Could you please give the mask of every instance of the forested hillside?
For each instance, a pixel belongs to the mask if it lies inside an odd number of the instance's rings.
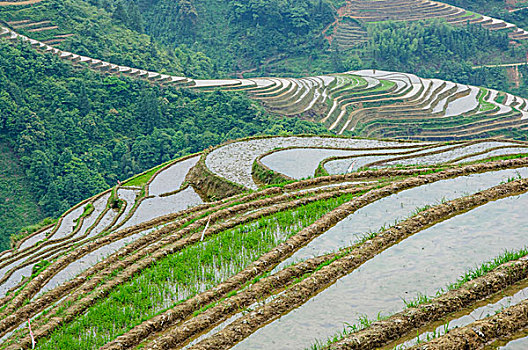
[[[51,55],[42,55],[25,45],[13,46],[0,42],[0,132],[21,162],[21,171],[25,172],[34,198],[44,215],[56,217],[74,204],[133,175],[174,158],[201,150],[228,140],[256,134],[313,133],[326,132],[324,127],[295,119],[283,119],[271,116],[241,93],[225,92],[198,93],[186,89],[166,88],[162,89],[137,80],[105,76],[85,70],[79,70]],[[22,222],[32,223],[40,217],[36,215],[16,223],[3,221],[0,225],[12,234]]]
[[[42,218],[42,214],[37,203],[36,198],[32,195],[29,182],[26,177],[24,171],[18,159],[5,140],[0,139],[0,168],[2,169],[0,173],[0,250],[9,247],[9,243],[10,235],[14,233],[16,229],[34,222],[38,221]]]
[[[59,40],[56,45],[65,50],[123,65],[196,78],[224,78],[243,73],[247,76],[294,76],[341,72],[353,69],[377,68],[418,73],[425,77],[432,77],[497,88],[519,94],[525,89],[523,81],[520,89],[514,90],[507,83],[506,69],[484,70],[472,70],[473,65],[515,62],[525,60],[526,47],[510,45],[506,31],[491,31],[476,25],[451,26],[439,20],[416,22],[388,22],[361,24],[368,35],[365,43],[346,49],[324,38],[334,28],[329,26],[337,15],[337,7],[344,5],[345,1],[315,0],[299,0],[287,2],[255,0],[244,2],[231,0],[219,1],[204,0],[156,1],[90,0],[70,1],[48,0],[31,7],[0,7],[0,19],[9,24],[30,19],[32,24],[49,21],[42,30],[28,24],[14,24],[16,31],[40,40]],[[454,4],[468,7],[476,11],[481,4],[472,0]],[[506,14],[501,2],[492,2],[482,9],[496,8]],[[527,17],[517,12],[508,15]]]
[[[213,66],[210,60],[202,53],[194,51],[184,45],[172,45],[169,49],[144,33],[142,19],[134,2],[121,2],[114,5],[111,1],[85,0],[47,0],[32,6],[14,6],[0,7],[0,20],[14,28],[19,32],[39,40],[45,41],[69,51],[88,56],[134,67],[179,75],[205,78],[213,75]]]
[[[0,350],[91,350],[362,349],[464,349],[528,347],[528,215],[528,63],[528,16],[523,1],[446,0],[450,4],[423,0],[0,0]]]
[[[337,14],[336,9],[346,2],[310,0],[288,2],[255,0],[246,2],[227,1],[188,0],[176,2],[163,0],[151,1],[137,0],[137,5],[141,10],[145,32],[170,47],[184,44],[196,50],[205,52],[211,59],[214,73],[224,72],[226,77],[240,72],[250,76],[293,76],[340,72],[356,69],[378,68],[418,73],[422,76],[451,80],[461,83],[487,86],[520,94],[524,93],[524,82],[518,90],[509,85],[505,69],[471,69],[476,65],[524,61],[526,49],[509,44],[508,31],[491,31],[478,25],[464,25],[454,26],[439,20],[411,22],[393,22],[371,23],[364,25],[369,40],[350,49],[344,49],[335,43],[330,44],[324,37],[323,32],[330,33],[333,27],[327,28]],[[123,1],[114,0],[115,7]],[[481,5],[473,4],[474,11]]]
[[[153,1],[91,0],[70,1],[48,0],[33,6],[0,7],[0,19],[18,32],[57,46],[64,50],[129,66],[196,78],[227,77],[242,73],[252,76],[277,75],[294,76],[323,74],[370,68],[415,72],[426,78],[431,77],[506,91],[528,97],[527,74],[521,74],[518,87],[509,83],[504,68],[472,69],[473,65],[520,61],[525,58],[525,47],[511,46],[506,32],[483,29],[478,25],[453,26],[441,21],[393,22],[371,23],[364,26],[369,40],[348,50],[328,41],[324,34],[345,2],[324,0],[264,1],[157,0]],[[27,47],[12,48],[2,43],[0,55],[3,66],[0,128],[22,165],[44,215],[54,217],[81,199],[143,170],[177,156],[200,150],[228,139],[261,133],[302,132],[313,127],[318,133],[323,130],[294,120],[273,119],[239,93],[231,102],[231,92],[199,94],[185,90],[161,89],[136,81],[102,76],[86,71],[79,71],[48,56],[40,56]],[[479,6],[468,2],[459,6]]]
[[[515,24],[521,27],[526,27],[528,23],[528,17],[527,19],[528,10],[526,8],[527,3],[524,1],[511,1],[510,4],[506,1],[502,0],[446,0],[443,2],[465,8],[471,11],[478,12],[490,16],[502,19]]]
[[[145,31],[168,46],[186,44],[211,56],[218,68],[226,72],[238,72],[258,66],[266,61],[275,60],[288,56],[296,56],[321,52],[325,47],[322,30],[334,20],[334,10],[329,0],[294,0],[290,1],[274,0],[251,0],[247,1],[227,0],[152,0],[137,0],[145,23]],[[118,3],[124,3],[124,0],[113,0]]]
[[[524,57],[524,51],[510,47],[507,32],[493,32],[474,25],[459,27],[454,27],[438,20],[431,22],[417,22],[409,23],[388,22],[369,25],[368,29],[371,39],[358,50],[356,55],[344,55],[340,53],[334,56],[338,64],[338,68],[346,70],[357,69],[366,67],[400,71],[415,72],[423,76],[440,78],[464,83],[494,87],[504,89],[508,88],[506,79],[497,79],[496,72],[471,69],[473,65],[520,60]]]

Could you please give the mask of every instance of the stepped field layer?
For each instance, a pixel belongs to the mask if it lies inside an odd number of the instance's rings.
[[[37,349],[87,349],[166,348],[223,349],[232,347],[249,348],[273,348],[278,340],[284,348],[310,347],[315,337],[323,341],[362,314],[374,317],[379,313],[407,313],[399,297],[411,300],[422,292],[443,299],[442,288],[469,269],[507,251],[516,251],[479,275],[487,286],[491,278],[501,278],[502,262],[520,259],[524,242],[523,229],[528,223],[523,211],[528,185],[528,142],[493,139],[445,143],[309,136],[251,138],[232,142],[170,162],[139,175],[70,209],[55,223],[19,240],[16,247],[0,255],[0,329],[2,348],[13,349],[32,346],[26,322],[30,318]],[[493,284],[493,289],[474,292],[464,305],[469,308],[526,278],[526,270],[519,267],[515,279]],[[338,348],[361,332],[375,331],[360,328],[342,333],[331,346]],[[362,286],[376,286],[369,279],[391,283],[388,275],[397,276],[393,286],[370,291]],[[379,339],[387,343],[406,336],[412,326],[401,327],[400,331]],[[420,319],[420,327],[429,327],[446,314],[440,312],[429,320]],[[449,292],[458,296],[479,281],[460,285]],[[409,254],[415,254],[416,264],[426,270],[405,267]],[[346,293],[348,282],[360,289],[357,293]],[[335,300],[343,300],[342,312],[335,312]],[[448,247],[471,249],[462,254]],[[436,278],[426,278],[434,266]],[[329,166],[341,160],[346,166]],[[454,303],[449,313],[460,310]]]
[[[338,19],[328,29],[333,28],[333,33],[327,33],[327,38],[331,41],[335,40],[340,48],[346,50],[354,47],[368,40],[368,34],[365,26],[370,23],[376,23],[388,21],[412,21],[441,20],[456,26],[471,24],[479,25],[492,31],[505,31],[512,42],[519,42],[528,39],[528,31],[525,30],[503,20],[471,12],[461,8],[440,2],[425,0],[378,0],[374,1],[364,0],[347,0],[345,5],[338,10]]]
[[[244,91],[276,115],[299,116],[322,123],[337,134],[355,134],[372,138],[305,135],[249,138],[233,141],[157,166],[77,204],[47,226],[17,240],[12,249],[0,253],[0,349],[34,348],[39,349],[300,349],[457,348],[524,344],[526,340],[528,264],[526,246],[528,190],[528,100],[495,90],[389,71],[367,70],[313,77],[198,80],[127,67],[61,50],[52,46],[61,37],[44,42],[16,33],[21,28],[30,33],[55,30],[51,22],[12,22],[0,28],[0,37],[70,61],[78,67],[197,91],[219,89]],[[350,20],[348,28],[337,28],[339,45],[365,37],[357,23],[399,18],[413,20],[429,17],[478,21],[478,16],[469,16],[448,5],[424,1],[347,1]],[[481,18],[492,29],[516,29]]]
[[[523,98],[494,90],[435,79],[424,79],[413,74],[372,70],[364,70],[332,75],[303,78],[272,78],[205,80],[198,80],[122,66],[60,50],[42,42],[23,36],[6,27],[0,27],[0,37],[13,41],[21,40],[44,52],[49,52],[75,64],[105,73],[144,79],[157,84],[168,84],[199,90],[224,89],[245,91],[252,98],[259,101],[270,111],[279,115],[298,116],[323,123],[332,131],[341,134],[352,132],[358,136],[430,141],[453,140],[492,137],[524,138],[528,127],[528,101]]]

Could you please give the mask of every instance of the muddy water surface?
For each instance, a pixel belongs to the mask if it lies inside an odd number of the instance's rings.
[[[496,186],[512,177],[528,177],[528,167],[515,170],[507,170],[467,176],[441,181],[407,190],[379,200],[358,210],[322,235],[316,238],[281,264],[276,270],[291,263],[327,253],[351,245],[369,232],[378,232],[383,226],[387,227],[412,215],[417,209],[429,205],[439,204],[442,200],[450,200],[467,195]]]
[[[528,336],[527,332],[524,332],[524,337],[513,340],[506,344],[507,345],[497,347],[497,349],[506,350],[524,350],[528,349]]]
[[[86,234],[87,230],[93,225],[94,225],[96,221],[106,208],[107,203],[109,196],[110,198],[110,193],[107,193],[99,198],[93,202],[94,209],[92,213],[88,216],[84,218],[82,226],[76,234],[72,239],[75,239]]]
[[[470,269],[504,252],[505,249],[516,250],[527,245],[528,219],[526,208],[528,204],[528,195],[524,194],[492,202],[429,228],[384,251],[295,310],[261,329],[235,347],[237,349],[301,349],[309,346],[317,339],[325,339],[341,330],[346,322],[353,323],[363,314],[374,320],[380,311],[385,315],[400,311],[404,305],[402,299],[411,300],[419,294],[433,295]]]
[[[313,177],[316,170],[320,162],[327,158],[337,156],[348,156],[372,153],[402,153],[411,149],[371,150],[373,151],[358,151],[331,149],[301,148],[303,149],[290,149],[273,153],[263,158],[262,163],[271,169],[277,172],[288,176],[295,179],[299,179]],[[348,160],[349,164],[355,160]]]
[[[117,192],[118,198],[126,202],[126,206],[124,211],[121,214],[115,226],[121,225],[124,220],[127,220],[127,217],[131,211],[134,207],[137,197],[140,191],[136,189],[124,188],[119,188]]]
[[[327,162],[324,166],[330,175],[341,174],[345,174],[352,171],[357,170],[363,167],[367,166],[372,163],[384,160],[389,160],[393,158],[398,157],[397,155],[385,155],[383,156],[367,156],[348,159],[341,159]],[[451,145],[445,145],[443,146],[435,147],[430,149],[418,150],[411,155],[417,156],[426,153],[444,150],[454,147]],[[404,156],[409,156],[407,155],[401,155]],[[384,167],[383,165],[379,167]]]
[[[48,234],[52,231],[53,227],[47,229],[23,242],[18,249],[18,251],[20,251],[27,248],[32,246],[36,243],[46,238],[47,234]]]
[[[156,176],[150,184],[149,187],[149,195],[158,196],[162,194],[174,191],[180,188],[183,183],[186,176],[190,169],[195,166],[201,156],[197,156],[176,163]]]
[[[63,283],[72,279],[82,272],[96,264],[123,247],[128,244],[151,232],[156,229],[150,229],[145,231],[126,237],[106,245],[90,253],[78,260],[70,264],[50,279],[34,298],[34,299],[48,291],[58,286]]]
[[[395,165],[407,165],[422,164],[426,165],[437,164],[454,160],[463,156],[470,155],[488,150],[492,148],[506,146],[515,146],[517,145],[510,142],[488,141],[490,142],[482,142],[444,152],[437,154],[427,155],[420,157],[406,159],[387,162],[382,166]]]
[[[409,348],[417,344],[419,338],[420,342],[424,342],[435,337],[441,336],[446,334],[446,330],[451,330],[455,328],[463,327],[474,322],[496,314],[504,309],[518,304],[528,298],[528,283],[526,282],[519,286],[515,286],[505,291],[506,296],[499,298],[495,296],[487,302],[479,302],[480,306],[471,311],[465,313],[457,318],[452,318],[443,325],[438,327],[432,332],[426,332],[422,333],[418,336],[414,335],[414,337],[407,341],[403,342],[395,348],[396,350],[401,350]],[[393,344],[385,348],[386,350],[395,349]]]
[[[199,196],[190,185],[189,187],[173,195],[164,197],[155,197],[144,200],[141,203],[130,219],[124,224],[122,228],[128,227],[148,221],[155,218],[184,210],[190,207],[204,203]]]
[[[52,237],[53,240],[57,240],[63,238],[68,235],[72,233],[76,225],[76,221],[81,215],[84,211],[84,206],[80,206],[73,210],[64,217],[57,231]]]
[[[475,161],[484,159],[497,156],[500,156],[516,154],[523,154],[528,153],[528,147],[514,147],[516,148],[511,148],[501,149],[490,151],[480,155],[478,155],[463,159],[459,161],[455,162],[455,164],[459,164],[462,163]]]

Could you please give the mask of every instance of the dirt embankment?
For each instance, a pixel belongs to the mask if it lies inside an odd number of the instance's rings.
[[[374,323],[371,327],[350,335],[338,342],[328,347],[328,349],[375,349],[400,338],[400,337],[428,324],[441,320],[444,316],[470,306],[480,300],[485,299],[502,290],[528,277],[528,259],[524,258],[517,261],[507,263],[498,267],[493,271],[472,281],[467,282],[460,288],[446,293],[429,303],[397,313],[386,320]]]
[[[482,349],[487,344],[498,338],[510,336],[523,329],[528,328],[528,300],[525,300],[519,304],[510,307],[495,315],[485,319],[477,321],[467,326],[451,330],[448,334],[424,344],[410,348],[413,350],[432,350],[455,349]]]
[[[247,189],[242,186],[229,181],[228,180],[216,175],[209,170],[206,165],[205,160],[210,151],[206,151],[194,167],[189,172],[186,177],[186,181],[189,182],[204,201],[208,201],[221,199],[233,196],[247,191]]]
[[[278,318],[282,315],[298,307],[340,278],[348,274],[365,262],[389,247],[414,234],[440,221],[497,199],[528,191],[528,180],[519,180],[493,188],[471,196],[457,199],[430,209],[388,230],[364,244],[354,249],[347,255],[322,268],[307,278],[287,290],[277,298],[263,306],[243,316],[212,336],[195,345],[190,349],[223,349],[228,348],[239,342],[254,332],[259,328]],[[172,348],[174,344],[170,342],[170,334],[158,340],[157,346],[151,349],[167,349]],[[337,210],[343,210],[348,206],[345,204],[332,213],[335,215]],[[217,317],[222,318],[225,314],[218,310]],[[164,346],[160,346],[162,339]],[[215,314],[208,317],[213,318]]]
[[[248,271],[243,271],[242,274],[253,271],[265,271],[262,267],[266,265],[271,266],[278,263],[318,235],[324,232],[357,209],[379,199],[407,188],[412,187],[450,177],[454,174],[463,175],[467,171],[472,172],[476,172],[487,169],[493,169],[496,164],[490,167],[476,167],[461,169],[457,169],[437,175],[433,174],[418,178],[411,179],[403,185],[397,183],[389,189],[380,189],[372,191],[375,194],[368,193],[354,201],[353,208],[348,211],[340,211],[338,216],[332,215],[326,216],[315,224],[304,230],[284,244],[280,245],[273,251],[260,259],[254,264],[258,267],[252,266],[248,267]],[[123,349],[133,345],[137,345],[137,341],[141,341],[153,331],[160,331],[171,325],[182,321],[178,309],[170,310],[163,314],[136,327],[128,333],[120,337],[114,342],[108,345],[110,349]],[[285,186],[285,189],[294,189],[301,186],[301,184],[306,185],[329,182],[334,179],[338,180],[342,180],[346,178],[345,176],[332,176],[325,179],[314,179],[300,182]],[[408,173],[408,171],[385,171],[361,172],[362,176],[376,174],[376,177],[379,173],[392,174],[395,172],[399,174]],[[512,166],[511,162],[508,166]]]
[[[525,158],[512,160],[493,162],[462,167],[432,174],[424,175],[396,182],[384,188],[372,191],[352,201],[346,206],[330,217],[325,217],[315,224],[303,230],[286,244],[280,246],[269,255],[265,257],[277,263],[341,220],[359,208],[374,201],[405,189],[449,178],[475,173],[526,166],[528,162]],[[91,296],[76,304],[66,318],[53,319],[53,325],[35,333],[39,336],[45,336],[57,326],[74,318],[92,304],[97,299],[107,294],[110,289],[127,280],[150,264],[168,254],[196,241],[197,237],[189,237],[181,241],[182,236],[178,232],[170,237],[165,237],[164,245],[155,247],[148,247],[140,253],[149,255],[140,264],[136,263],[138,256],[126,256],[135,251],[133,244],[113,256],[119,264],[118,268],[124,269],[122,274],[105,286],[100,286]],[[5,330],[22,322],[28,314],[35,314],[36,306],[33,302],[18,310],[16,304],[9,307],[9,314],[0,323],[0,327]],[[81,275],[68,283],[78,286],[83,284],[92,285],[91,289],[83,287],[79,294],[75,293],[78,298],[94,288],[100,282],[104,280],[105,273],[113,273],[112,265],[103,266],[105,262],[99,268],[107,268],[96,277],[88,280],[88,275]],[[336,176],[323,179],[314,179],[286,186],[285,189],[314,185],[333,180],[344,180],[347,176]],[[38,285],[42,284],[44,277],[38,276],[28,292],[35,293],[39,290]],[[61,287],[49,293],[44,296],[48,302],[62,294],[58,290],[66,286]],[[384,174],[394,174],[394,171],[375,171],[376,175]],[[23,302],[26,298],[20,294],[14,299],[18,302]],[[197,225],[203,227],[208,219],[203,218]],[[36,302],[44,305],[48,303],[42,298]],[[213,227],[211,227],[206,234],[214,234]],[[170,225],[163,229],[173,232]],[[273,206],[277,210],[285,210],[280,206]],[[398,171],[398,173],[409,172],[410,170]],[[64,257],[75,261],[75,257]],[[69,290],[61,292],[68,292],[74,288],[71,285]],[[28,344],[27,337],[22,343]],[[251,220],[251,217],[245,217],[244,220]],[[79,252],[75,251],[71,255],[75,255]]]
[[[174,232],[170,229],[171,235],[167,236],[157,243],[146,247],[136,252],[132,247],[140,241],[149,241],[149,235],[144,237],[124,248],[118,254],[114,254],[112,264],[108,260],[102,263],[103,270],[95,276],[88,270],[76,278],[78,289],[61,302],[63,304],[72,303],[65,315],[59,317],[53,312],[46,315],[47,322],[33,324],[35,338],[46,337],[52,331],[61,324],[69,322],[88,308],[97,300],[106,296],[113,288],[124,283],[150,265],[168,255],[176,252],[191,244],[197,243],[201,238],[201,232],[192,234],[207,224],[209,218],[202,218],[184,228]],[[239,211],[228,208],[210,215],[212,224],[221,219],[237,216],[235,219],[212,225],[205,233],[206,237],[236,226],[245,223],[282,211],[290,209],[316,201],[333,198],[349,193],[357,193],[365,190],[351,185],[349,189],[324,192],[317,195],[275,204],[276,199],[268,198],[242,205],[246,210],[265,203],[272,204],[272,206],[238,217]],[[11,329],[24,320],[30,314],[35,314],[37,305],[40,311],[44,302],[48,306],[51,299],[56,300],[72,289],[70,282],[46,294],[35,303],[28,304],[0,321],[0,330],[5,331]],[[105,282],[105,278],[116,270],[123,270],[114,279]],[[25,338],[19,342],[18,346],[30,344],[30,339]],[[284,196],[291,199],[295,194],[288,194]],[[29,291],[34,291],[36,287],[34,285]],[[166,230],[170,225],[160,229]],[[124,251],[132,255],[127,256]],[[35,284],[43,282],[39,280]]]
[[[7,328],[16,326],[17,322],[22,322],[24,318],[42,310],[72,290],[86,283],[91,284],[104,276],[115,267],[116,261],[119,265],[122,259],[136,250],[159,241],[166,235],[178,229],[188,223],[207,214],[209,217],[195,223],[205,225],[206,221],[212,218],[212,223],[251,210],[288,201],[321,192],[317,189],[310,189],[302,195],[292,193],[284,194],[284,189],[275,187],[266,189],[244,196],[239,196],[213,203],[206,204],[177,213],[158,218],[117,232],[91,243],[83,250],[74,252],[78,258],[83,256],[103,245],[159,225],[179,219],[178,221],[172,223],[157,231],[137,240],[86,271],[74,279],[67,282],[36,301],[17,310],[17,301],[8,306],[7,312],[2,313],[5,317],[0,323],[0,331],[4,332]],[[46,280],[33,281],[26,287],[24,292],[29,299],[47,281],[66,266],[73,257],[69,256],[67,260],[61,260],[52,267],[52,271],[46,271]],[[335,191],[344,190],[353,187],[349,185],[334,188]],[[300,188],[308,187],[312,184],[308,183],[304,185],[300,183]],[[327,196],[333,191],[325,191]],[[18,302],[23,299],[19,297]],[[30,288],[29,293],[26,288]]]
[[[218,299],[218,295],[225,295],[227,291],[235,290],[241,286],[241,281],[248,280],[250,270],[247,269],[211,290],[203,293],[150,320],[135,328],[102,347],[101,350],[115,350],[126,349],[137,345],[155,332],[160,332],[166,329],[171,325],[178,325],[194,312]],[[329,255],[313,258],[285,269],[269,277],[264,278],[249,287],[235,303],[231,302],[232,311],[238,310],[245,305],[250,305],[256,300],[260,300],[289,284],[293,280],[311,272],[321,264],[333,258],[336,254]],[[207,319],[199,315],[185,323],[186,327],[178,327],[177,331],[171,335],[175,341],[182,342],[214,325],[217,319]]]

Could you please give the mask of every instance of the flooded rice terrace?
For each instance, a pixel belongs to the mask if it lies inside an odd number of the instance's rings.
[[[363,237],[366,233],[379,231],[382,227],[388,227],[412,215],[416,210],[425,206],[438,204],[443,201],[447,201],[475,193],[493,187],[511,178],[520,176],[524,178],[528,177],[528,168],[513,170],[507,170],[460,177],[453,179],[444,180],[403,191],[377,201],[360,209],[320,236],[316,238],[307,245],[299,250],[288,259],[281,263],[276,270],[291,263],[327,253],[349,246]]]
[[[383,348],[386,350],[403,350],[437,337],[444,335],[452,329],[466,326],[474,322],[491,316],[511,306],[517,305],[528,298],[528,282],[521,285],[515,285],[500,293],[502,297],[496,296],[478,303],[475,308],[466,312],[460,312],[461,316],[457,317],[453,317],[448,320],[442,325],[436,328],[432,331],[424,332],[414,336],[407,341],[401,342],[396,346],[391,344]]]
[[[525,213],[528,202],[528,194],[495,201],[455,217],[422,231],[381,253],[307,302],[303,305],[264,327],[237,345],[235,349],[296,349],[308,347],[317,339],[323,340],[341,330],[346,323],[355,323],[360,316],[366,316],[370,319],[375,319],[379,314],[388,315],[403,309],[405,300],[411,300],[420,294],[433,295],[467,271],[500,254],[507,250],[514,250],[526,245],[526,232],[528,232],[528,218]],[[497,185],[501,180],[501,176],[509,176],[504,172],[489,185]],[[526,169],[522,169],[522,174],[527,175]],[[323,249],[329,249],[323,245]]]

